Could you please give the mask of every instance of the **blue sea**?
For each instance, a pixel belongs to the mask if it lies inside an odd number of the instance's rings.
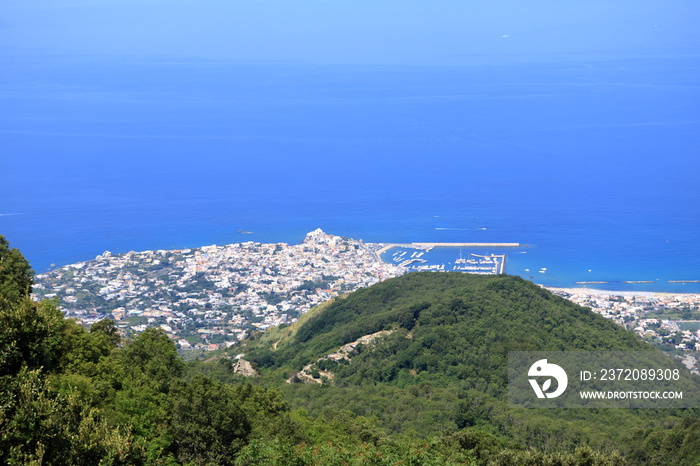
[[[700,292],[700,283],[668,283],[700,278],[700,3],[688,1],[582,2],[578,5],[506,1],[474,6],[464,2],[361,2],[204,0],[199,2],[153,0],[141,2],[43,0],[29,3],[4,2],[0,13],[0,233],[25,254],[36,271],[90,259],[103,252],[192,247],[246,241],[299,243],[314,228],[371,242],[518,242],[528,247],[492,252],[508,254],[506,271],[549,286],[584,286],[575,282],[608,281],[589,287],[641,291]],[[467,250],[433,250],[432,262],[452,262]]]

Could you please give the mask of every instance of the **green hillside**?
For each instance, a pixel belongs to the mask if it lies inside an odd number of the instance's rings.
[[[408,274],[353,293],[328,305],[321,311],[295,324],[296,330],[278,342],[272,358],[264,350],[270,346],[261,346],[247,355],[263,367],[285,365],[298,368],[331,350],[365,335],[383,330],[400,329],[402,338],[409,341],[399,345],[400,353],[408,359],[401,361],[395,360],[392,372],[408,369],[438,373],[449,371],[459,378],[492,379],[502,373],[503,359],[509,351],[560,350],[652,350],[632,334],[604,318],[517,277],[511,276],[481,276],[458,273],[426,273]],[[392,380],[398,374],[386,376]],[[393,336],[398,343],[403,339]]]
[[[292,406],[302,406],[314,415],[345,409],[357,415],[376,416],[384,428],[395,434],[413,433],[425,437],[466,430],[483,435],[490,448],[534,448],[542,450],[570,451],[583,444],[604,451],[621,451],[634,465],[651,462],[642,449],[650,430],[671,431],[685,417],[698,414],[687,410],[575,409],[513,409],[506,406],[507,360],[508,351],[577,350],[657,350],[608,320],[520,278],[509,276],[479,276],[456,273],[412,273],[353,293],[334,302],[287,330],[287,335],[277,339],[274,348],[263,339],[247,341],[246,358],[261,370],[265,379],[279,385]],[[700,442],[676,439],[677,464],[696,464],[700,459]],[[390,331],[370,343],[358,345],[348,356],[337,361],[325,357],[344,345],[383,330]],[[315,376],[318,383],[308,383],[308,376]],[[691,432],[685,432],[682,437],[692,438]],[[279,384],[286,379],[296,383]]]

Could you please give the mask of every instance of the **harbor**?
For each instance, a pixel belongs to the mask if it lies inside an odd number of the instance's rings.
[[[562,265],[560,258],[547,254],[536,245],[513,242],[408,242],[404,243],[379,243],[374,253],[384,262],[404,267],[411,271],[454,271],[477,274],[508,274],[517,275],[541,285],[554,287],[613,290],[624,292],[634,292],[699,293],[700,280],[693,279],[692,270],[686,276],[666,277],[661,276],[655,279],[634,269],[619,270],[600,266],[584,255],[578,258],[579,262],[573,262]]]
[[[380,255],[391,249],[396,248],[421,249],[428,251],[438,247],[448,247],[452,248],[456,247],[461,248],[515,248],[525,246],[519,243],[497,243],[453,242],[414,242],[410,243],[386,243],[382,248],[377,251],[377,254]]]
[[[425,243],[415,242],[410,244],[414,247],[426,247],[430,248],[437,247],[450,247],[473,248],[502,248],[506,247],[511,248],[515,248],[523,246],[519,243],[443,243],[427,242]]]
[[[520,247],[521,243],[456,243],[414,242],[401,244],[395,243],[383,245],[376,253],[383,261],[407,268],[412,271],[455,271],[483,275],[506,274],[506,254],[494,254],[490,249],[503,248],[515,248]],[[455,251],[459,250],[458,257]]]

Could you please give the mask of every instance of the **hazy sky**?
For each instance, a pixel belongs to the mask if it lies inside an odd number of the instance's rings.
[[[0,4],[0,45],[6,54],[35,55],[91,55],[171,60],[288,61],[310,63],[389,64],[462,64],[486,62],[499,64],[525,60],[567,60],[605,56],[634,56],[674,52],[680,44],[700,43],[700,2],[692,0],[651,1],[647,0],[623,1],[593,0],[574,2],[555,0],[502,0],[483,2],[463,0],[432,1],[420,0],[196,0],[3,0]]]

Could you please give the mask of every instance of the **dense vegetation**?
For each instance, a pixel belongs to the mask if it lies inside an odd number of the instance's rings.
[[[505,376],[505,360],[508,351],[565,350],[630,350],[651,349],[632,334],[620,328],[608,320],[517,277],[505,276],[479,276],[457,273],[413,273],[356,292],[333,303],[323,312],[303,321],[293,339],[280,342],[273,354],[270,347],[259,347],[247,354],[262,366],[278,367],[284,364],[299,368],[331,350],[365,335],[388,329],[402,329],[401,336],[393,336],[396,355],[389,355],[391,362],[390,374],[379,376],[380,380],[394,380],[403,369],[442,374],[484,383],[495,381],[501,386]],[[354,363],[352,372],[358,373],[359,369]]]
[[[697,413],[689,410],[571,409],[524,410],[507,407],[507,355],[508,351],[574,350],[657,350],[603,317],[519,278],[507,276],[479,276],[456,273],[413,273],[358,291],[327,305],[322,311],[305,316],[294,327],[260,336],[247,343],[246,357],[271,379],[290,378],[307,364],[322,384],[282,384],[283,393],[293,406],[302,406],[317,416],[327,409],[348,409],[357,415],[376,416],[387,431],[397,434],[412,432],[423,438],[459,431],[477,432],[485,442],[503,449],[535,448],[540,451],[574,451],[578,446],[589,445],[602,452],[621,452],[631,464],[697,464],[700,460],[700,446]],[[323,359],[327,354],[360,337],[382,330],[393,332],[370,345],[358,345],[350,361]],[[332,379],[323,376],[325,370],[333,374]]]
[[[112,321],[103,320],[88,330],[62,316],[54,301],[32,302],[29,297],[32,273],[25,259],[0,236],[0,463],[13,465],[214,464],[481,464],[510,465],[697,464],[700,450],[700,423],[693,412],[579,411],[541,412],[508,410],[503,401],[503,354],[510,349],[564,348],[569,343],[581,348],[622,348],[640,345],[633,337],[590,313],[513,277],[482,278],[448,274],[416,274],[387,282],[338,300],[304,316],[300,324],[257,336],[242,349],[265,375],[245,382],[231,373],[231,359],[185,364],[163,331],[151,327],[131,341],[122,341]],[[360,348],[350,363],[318,368],[333,370],[337,377],[324,385],[286,384],[282,380],[342,344],[383,328],[395,331],[375,344]],[[606,439],[614,429],[618,435]]]

